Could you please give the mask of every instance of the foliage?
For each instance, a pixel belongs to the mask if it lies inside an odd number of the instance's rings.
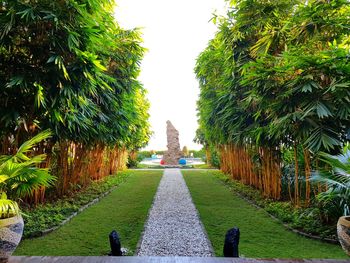
[[[114,20],[113,13],[114,1],[84,1],[80,3],[71,0],[67,1],[26,1],[2,1],[0,56],[1,68],[0,72],[2,101],[0,111],[2,116],[1,120],[2,134],[7,136],[16,130],[31,130],[51,128],[54,133],[54,139],[67,139],[86,143],[103,142],[107,144],[122,144],[137,148],[142,147],[150,136],[147,110],[149,106],[145,98],[145,92],[136,78],[139,71],[139,62],[144,52],[140,44],[140,33],[135,30],[122,30]]]
[[[0,218],[5,218],[10,217],[19,213],[19,208],[16,201],[19,198],[27,197],[33,195],[35,190],[37,190],[42,187],[47,187],[52,185],[55,180],[55,177],[51,175],[47,169],[38,167],[45,159],[45,154],[31,156],[30,153],[33,149],[35,145],[50,137],[52,132],[48,131],[45,131],[38,134],[29,140],[23,143],[14,155],[6,155],[0,156],[0,190],[1,194],[0,205]],[[7,199],[8,197],[13,200]]]
[[[137,154],[137,158],[141,160],[139,161],[141,161],[146,158],[151,158],[152,153],[149,151],[138,151]]]
[[[320,153],[321,160],[327,164],[326,167],[314,172],[312,179],[313,181],[321,183],[327,186],[327,190],[323,192],[318,194],[317,198],[323,205],[327,209],[326,213],[331,216],[335,217],[339,217],[343,215],[350,215],[350,153],[347,149],[344,153],[336,156],[324,153]]]
[[[127,167],[130,168],[136,168],[140,162],[138,158],[134,159],[133,157],[132,159],[130,155],[129,155],[127,163]]]
[[[23,1],[4,0],[0,2],[0,135],[1,147],[0,152],[7,154],[15,150],[21,143],[37,134],[40,130],[51,129],[54,136],[46,143],[38,146],[40,152],[47,152],[48,159],[47,164],[57,165],[52,170],[58,178],[56,185],[57,193],[62,194],[68,191],[69,185],[88,184],[91,179],[96,179],[114,172],[124,166],[124,155],[126,150],[131,151],[144,147],[147,143],[151,134],[148,118],[149,103],[146,98],[146,92],[137,78],[140,70],[140,62],[145,51],[141,44],[142,40],[140,30],[123,30],[114,19],[114,1],[107,0]],[[99,171],[93,169],[103,164]],[[113,161],[118,159],[119,167]]]
[[[142,157],[142,161],[144,158],[151,158],[151,157],[153,153],[154,152],[148,151],[142,150],[144,151],[138,151],[137,154],[141,159]]]
[[[205,157],[205,149],[203,148],[200,150],[189,150],[190,154],[192,153],[194,158],[199,158],[204,159]]]
[[[184,146],[182,150],[182,153],[184,157],[189,157],[189,151],[187,147],[188,146]]]
[[[231,173],[233,177],[263,190],[265,195],[276,199],[285,198],[281,193],[281,169],[276,167],[290,167],[293,172],[286,194],[297,206],[310,204],[312,191],[308,178],[317,164],[317,152],[338,153],[347,140],[347,134],[350,128],[350,113],[349,109],[350,95],[349,31],[348,18],[350,7],[348,1],[288,0],[277,1],[249,0],[230,1],[226,17],[216,17],[218,31],[206,48],[198,57],[195,70],[200,86],[200,96],[197,103],[199,116],[199,129],[196,135],[196,141],[215,147],[220,151],[222,169]],[[287,148],[293,154],[288,163],[283,161],[283,153]],[[231,164],[232,155],[237,157],[238,162]],[[302,162],[298,159],[302,153]]]
[[[209,148],[210,156],[210,160],[209,162],[212,167],[219,168],[220,166],[220,160],[219,153],[217,149],[214,148],[216,147],[210,146]]]

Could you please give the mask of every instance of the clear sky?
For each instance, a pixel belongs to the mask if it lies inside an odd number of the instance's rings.
[[[115,12],[116,19],[122,27],[129,29],[137,27],[142,28],[144,45],[148,50],[142,63],[140,79],[148,93],[148,98],[151,104],[150,115],[151,126],[154,133],[146,149],[151,150],[165,150],[167,145],[166,136],[166,121],[170,120],[179,132],[181,148],[186,145],[189,149],[200,149],[201,145],[193,143],[195,132],[198,126],[196,113],[196,103],[199,92],[198,83],[193,72],[196,58],[207,45],[208,41],[213,38],[216,28],[210,20],[215,12],[222,14],[225,6],[225,0],[178,0],[174,1],[164,0],[117,0],[117,6]]]

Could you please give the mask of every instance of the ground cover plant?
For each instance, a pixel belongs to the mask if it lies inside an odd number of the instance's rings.
[[[52,256],[57,255],[65,256],[80,255],[84,256],[101,255],[106,255],[110,251],[108,235],[113,229],[117,230],[121,238],[122,246],[128,248],[131,255],[135,252],[136,246],[139,240],[150,208],[162,174],[162,171],[129,171],[128,179],[107,196],[98,203],[85,210],[74,218],[67,224],[55,231],[45,236],[32,239],[22,240],[14,255],[48,255]]]
[[[346,254],[342,251],[340,245],[334,245],[303,237],[286,229],[283,225],[272,219],[264,210],[256,208],[236,195],[216,177],[212,174],[217,172],[212,170],[200,171],[182,171],[184,177],[193,199],[217,256],[222,256],[224,238],[226,231],[234,226],[239,226],[241,233],[240,246],[240,254],[245,257],[262,258],[347,258]]]
[[[23,213],[25,214],[24,219],[25,224],[23,238],[35,237],[41,235],[43,231],[59,225],[63,221],[77,211],[83,206],[97,198],[102,194],[108,191],[112,188],[121,184],[133,173],[133,171],[127,170],[111,176],[105,177],[99,181],[95,181],[83,189],[79,189],[79,191],[75,191],[57,200],[53,200],[52,202],[47,202],[34,207],[27,207],[23,209]]]

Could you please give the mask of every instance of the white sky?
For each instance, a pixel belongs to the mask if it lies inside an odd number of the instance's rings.
[[[199,92],[198,83],[193,72],[196,58],[207,45],[208,41],[213,38],[216,28],[210,20],[214,12],[222,14],[225,8],[225,0],[177,0],[173,1],[165,0],[117,0],[117,6],[115,12],[116,19],[122,27],[129,29],[137,27],[142,28],[144,45],[148,50],[142,62],[140,79],[148,93],[148,98],[151,104],[150,113],[150,122],[154,133],[146,149],[151,150],[165,150],[167,145],[166,136],[166,121],[170,120],[179,132],[181,149],[185,145],[190,149],[200,149],[201,145],[193,143],[195,132],[198,126],[196,112],[196,103]]]

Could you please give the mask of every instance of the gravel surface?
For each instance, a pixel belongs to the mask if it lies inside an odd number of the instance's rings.
[[[213,256],[211,244],[207,237],[204,229],[201,223],[186,184],[179,169],[165,169],[164,173],[157,191],[153,206],[152,206],[138,253],[139,256],[199,256],[206,257]]]

